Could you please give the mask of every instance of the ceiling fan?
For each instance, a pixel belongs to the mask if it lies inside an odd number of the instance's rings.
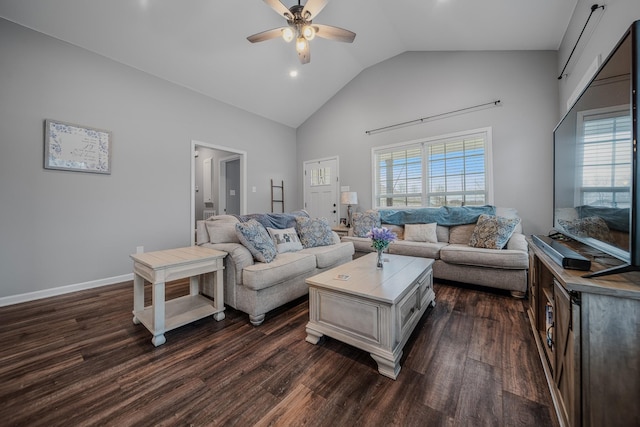
[[[278,37],[282,37],[286,42],[290,42],[295,39],[296,43],[296,50],[301,63],[305,64],[310,62],[310,54],[309,41],[316,36],[331,40],[350,43],[354,41],[356,34],[348,30],[332,26],[319,24],[313,24],[312,21],[317,15],[326,5],[329,0],[308,0],[304,6],[301,5],[299,0],[297,5],[293,5],[288,9],[280,0],[263,0],[273,9],[287,20],[288,26],[269,30],[252,35],[246,38],[251,42],[256,43],[272,39]]]

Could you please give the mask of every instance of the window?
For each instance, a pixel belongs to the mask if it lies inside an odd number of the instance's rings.
[[[578,192],[577,196],[580,205],[602,206],[624,208],[630,206],[631,160],[631,119],[628,110],[614,109],[581,112],[578,122],[580,137],[580,144],[578,152]]]
[[[475,205],[484,205],[490,202],[489,156],[490,150],[490,128],[422,140],[373,149],[372,154],[374,165],[374,208],[392,207],[429,207]]]

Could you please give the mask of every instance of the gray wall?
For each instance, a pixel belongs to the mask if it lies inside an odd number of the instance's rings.
[[[193,233],[190,227],[191,203],[191,141],[195,140],[247,151],[248,188],[257,186],[256,194],[249,190],[247,211],[251,212],[268,211],[270,207],[269,179],[282,177],[288,185],[291,200],[297,192],[295,167],[282,167],[295,164],[295,130],[234,108],[87,51],[0,19],[0,186],[0,298],[49,290],[60,287],[114,280],[131,273],[132,265],[129,255],[141,245],[148,251],[189,245]],[[49,118],[113,131],[112,174],[104,175],[47,170],[43,168],[43,121]]]
[[[352,191],[357,191],[359,200],[358,211],[372,206],[371,170],[371,148],[384,145],[490,126],[493,131],[494,201],[496,205],[516,208],[522,217],[525,233],[546,233],[552,226],[552,131],[558,118],[557,82],[556,78],[557,54],[552,51],[529,51],[525,52],[407,52],[371,67],[355,78],[297,130],[298,150],[298,166],[304,161],[334,155],[339,155],[341,185],[348,185]],[[447,112],[496,100],[502,100],[503,105],[367,136],[364,131],[392,124]]]
[[[558,84],[560,113],[559,120],[567,110],[567,101],[574,91],[585,89],[579,84],[598,55],[604,61],[633,21],[640,19],[640,0],[608,0],[606,4],[605,11],[597,10],[593,15],[565,71],[566,75]],[[603,4],[590,0],[579,0],[566,32],[559,50],[557,76],[559,75],[576,43],[579,35],[583,28],[591,10],[592,4]]]

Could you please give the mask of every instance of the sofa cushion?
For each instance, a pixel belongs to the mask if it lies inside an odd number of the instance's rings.
[[[475,228],[476,224],[469,224],[465,225],[453,226],[449,228],[449,243],[456,244],[461,244],[468,245],[469,242]]]
[[[486,215],[484,214],[479,217],[475,228],[469,241],[469,245],[477,248],[498,249],[502,249],[507,243],[520,221],[520,218],[508,218],[492,215]]]
[[[303,249],[302,245],[295,229],[296,228],[276,229],[267,226],[267,231],[273,240],[276,247],[278,253],[293,252]]]
[[[405,224],[404,240],[408,241],[419,242],[423,242],[436,243],[438,240],[436,232],[437,223],[432,223],[428,224]]]
[[[334,236],[326,218],[316,218],[296,217],[296,229],[303,247],[306,248],[330,245],[334,243]]]
[[[364,212],[358,212],[354,213],[352,218],[353,226],[354,230],[353,231],[354,236],[359,237],[367,237],[367,233],[368,233],[375,227],[380,227],[381,225],[379,212],[375,210],[368,210]]]
[[[314,255],[309,253],[305,253],[299,251],[279,254],[271,263],[256,263],[250,266],[245,267],[243,271],[243,285],[254,290],[258,290],[266,288],[288,280],[300,275],[315,271],[316,265],[316,259]]]
[[[403,240],[404,238],[404,226],[402,225],[386,224],[381,224],[381,226],[388,229],[392,232],[396,234],[398,240]]]
[[[277,250],[273,241],[264,227],[260,223],[253,219],[252,219],[247,222],[235,224],[238,238],[243,245],[249,250],[257,261],[268,263],[273,261],[277,254]]]
[[[451,244],[444,247],[440,250],[440,259],[445,262],[455,264],[506,269],[528,269],[528,254],[526,251],[514,250],[502,250],[498,251],[493,249],[477,248],[462,244]]]
[[[209,237],[207,229],[206,224],[210,222],[228,222],[235,223],[239,222],[238,219],[233,216],[229,215],[218,215],[210,217],[206,220],[200,220],[196,221],[196,242],[200,245],[209,242]]]
[[[354,245],[350,242],[345,242],[327,246],[323,246],[303,249],[301,253],[313,254],[316,259],[316,267],[320,269],[329,267],[347,258],[351,258],[354,253]]]
[[[236,231],[235,222],[217,221],[205,221],[205,224],[209,238],[209,242],[213,244],[222,243],[240,243]]]
[[[450,228],[451,227],[438,225],[436,228],[436,231],[438,242],[443,242],[448,243],[450,239]]]
[[[424,242],[416,242],[404,240],[397,240],[390,244],[388,251],[389,253],[394,254],[412,256],[434,259],[440,259],[440,250],[447,245],[447,243],[439,242],[430,243]]]

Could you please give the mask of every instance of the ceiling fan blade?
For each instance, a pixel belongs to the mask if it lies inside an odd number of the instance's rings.
[[[262,32],[252,35],[246,38],[252,43],[255,43],[264,41],[279,37],[281,37],[283,29],[288,27],[282,27],[273,29]]]
[[[316,17],[319,13],[327,4],[328,0],[308,0],[304,6],[302,13],[302,17],[305,19],[310,20]],[[307,17],[306,15],[308,11],[309,15]]]
[[[327,39],[349,43],[353,42],[356,36],[356,34],[348,30],[332,26],[319,24],[314,24],[313,26],[316,31],[316,36],[321,37]]]
[[[265,2],[280,15],[285,17],[285,18],[289,20],[293,19],[293,17],[291,13],[287,7],[282,3],[278,0],[264,0]]]

